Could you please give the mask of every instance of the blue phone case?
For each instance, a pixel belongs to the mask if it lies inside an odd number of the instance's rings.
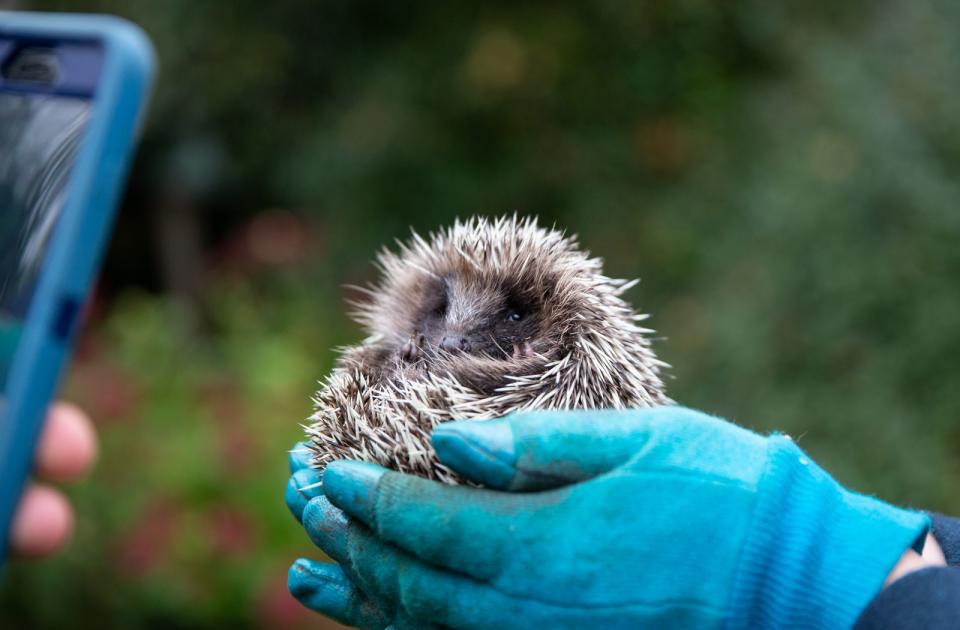
[[[59,217],[11,365],[4,394],[7,400],[0,412],[0,564],[7,541],[10,523],[31,468],[36,441],[68,354],[75,321],[89,291],[104,250],[141,121],[155,65],[153,48],[145,35],[137,26],[113,16],[0,12],[0,36],[60,41],[79,40],[98,42],[103,49],[103,64],[91,106],[91,116],[67,186],[67,199]]]

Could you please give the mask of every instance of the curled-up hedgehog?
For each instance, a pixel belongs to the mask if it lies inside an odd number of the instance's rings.
[[[378,257],[381,278],[378,284],[362,289],[365,295],[353,314],[369,335],[360,345],[343,348],[334,369],[314,398],[315,409],[307,428],[314,466],[321,469],[335,459],[359,459],[450,483],[459,483],[458,477],[436,459],[428,438],[433,427],[451,419],[492,419],[520,410],[646,407],[670,403],[659,373],[666,366],[652,351],[648,330],[638,323],[645,319],[620,297],[633,283],[604,276],[601,260],[580,249],[575,238],[539,226],[535,220],[513,217],[493,220],[475,218],[423,238],[416,234],[396,252],[385,250]]]

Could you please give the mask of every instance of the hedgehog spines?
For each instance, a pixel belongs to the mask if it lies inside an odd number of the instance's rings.
[[[309,430],[315,465],[321,467],[338,458],[362,459],[447,482],[458,482],[457,476],[434,458],[428,435],[437,424],[453,419],[489,419],[528,409],[623,408],[670,404],[659,373],[668,366],[656,357],[649,339],[650,329],[637,324],[648,317],[635,311],[620,297],[637,282],[605,277],[601,260],[580,249],[575,236],[539,226],[535,218],[515,215],[492,219],[473,217],[423,237],[415,233],[394,252],[386,248],[377,255],[381,281],[361,290],[365,300],[353,305],[353,315],[368,335],[361,344],[343,349],[334,369],[315,396]],[[420,347],[415,360],[405,362],[399,349],[412,338],[422,345],[417,323],[423,320],[424,302],[439,290],[450,292],[449,284],[468,297],[447,317],[461,326],[464,312],[488,315],[489,302],[509,302],[505,292],[536,305],[537,335],[513,348],[503,348],[491,332],[492,350],[503,356],[444,352],[435,347]]]

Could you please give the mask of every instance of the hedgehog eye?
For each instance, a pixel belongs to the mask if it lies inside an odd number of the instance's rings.
[[[445,316],[447,308],[447,304],[445,300],[440,303],[433,309],[432,314],[436,317],[441,317]]]
[[[449,289],[445,280],[442,284],[438,284],[431,292],[433,294],[428,297],[428,308],[427,313],[432,316],[438,318],[442,318],[446,316],[449,304]]]
[[[520,311],[515,309],[511,309],[507,315],[507,321],[514,322],[519,322],[524,318],[524,314]]]

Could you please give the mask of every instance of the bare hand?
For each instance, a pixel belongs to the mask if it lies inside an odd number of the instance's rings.
[[[65,482],[76,480],[87,472],[95,459],[97,448],[96,436],[91,422],[84,412],[73,405],[60,402],[50,408],[36,454],[35,471],[38,478],[48,481]],[[73,530],[74,517],[71,505],[63,494],[49,485],[34,482],[25,490],[12,526],[10,542],[12,554],[22,557],[42,557],[58,552],[69,540]]]

